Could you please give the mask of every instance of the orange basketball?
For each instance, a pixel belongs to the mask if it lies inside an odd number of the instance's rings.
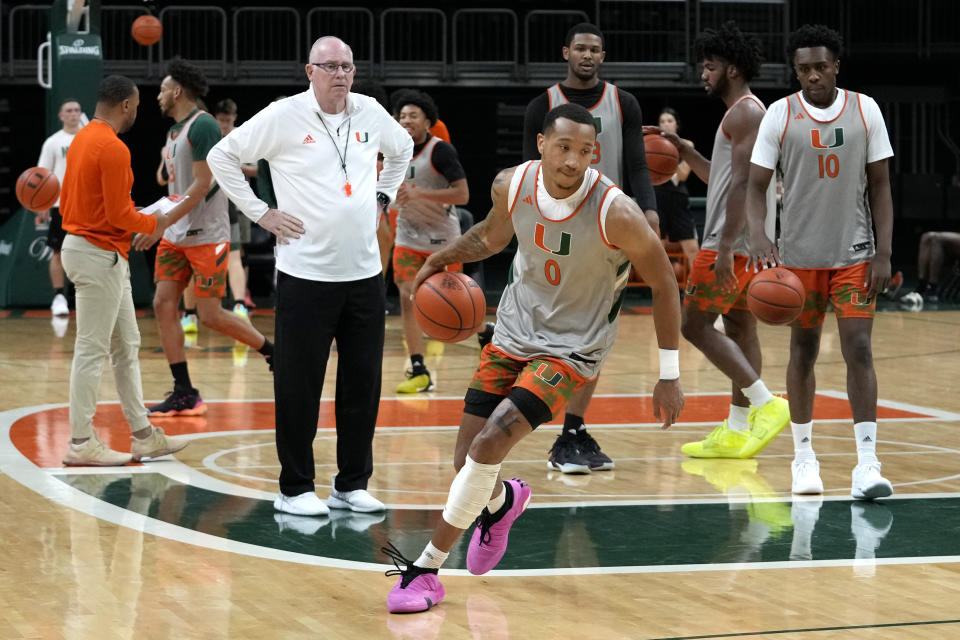
[[[415,312],[418,323],[423,331],[432,338],[444,342],[457,342],[466,338],[475,333],[483,324],[486,312],[486,303],[483,291],[475,281],[462,273],[448,272],[439,272],[426,279],[417,290],[415,296]]]
[[[653,186],[665,183],[676,173],[679,162],[679,154],[676,147],[664,137],[658,134],[648,134],[643,137],[647,164]]]
[[[15,190],[17,199],[23,207],[36,212],[48,209],[56,203],[60,193],[60,184],[56,175],[48,169],[40,167],[33,167],[23,172],[17,180]]]
[[[162,26],[160,21],[155,16],[149,15],[142,15],[135,19],[131,28],[131,34],[135,41],[144,46],[150,46],[157,43],[160,39],[162,34]]]
[[[805,290],[799,278],[790,271],[782,267],[764,269],[753,277],[747,291],[747,304],[752,313],[760,320],[768,324],[777,325],[788,324],[797,318],[801,312],[805,295]]]

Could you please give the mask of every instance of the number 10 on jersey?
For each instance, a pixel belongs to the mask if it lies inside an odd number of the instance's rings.
[[[822,154],[818,154],[819,178],[823,179],[824,177],[835,178],[839,175],[839,158],[834,154],[829,154],[825,156]]]

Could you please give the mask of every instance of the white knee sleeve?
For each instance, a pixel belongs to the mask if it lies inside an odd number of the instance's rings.
[[[450,489],[447,502],[443,512],[443,519],[449,524],[459,529],[467,529],[479,515],[489,500],[499,474],[500,464],[493,465],[476,463],[468,454],[464,465],[455,477]]]

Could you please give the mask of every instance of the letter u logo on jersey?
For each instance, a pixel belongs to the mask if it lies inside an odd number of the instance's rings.
[[[544,240],[545,232],[545,227],[542,223],[537,223],[535,233],[535,243],[537,247],[549,253],[560,256],[566,256],[570,254],[570,250],[572,235],[567,232],[561,232],[559,249],[554,250],[547,247]]]
[[[834,142],[830,145],[824,145],[821,141],[821,134],[819,129],[811,129],[811,136],[812,146],[817,149],[830,149],[839,147],[844,144],[843,127],[836,127],[834,130]]]
[[[368,142],[368,132],[363,132],[363,136],[361,140],[361,134],[358,130],[358,132],[355,132],[357,142],[364,143]]]

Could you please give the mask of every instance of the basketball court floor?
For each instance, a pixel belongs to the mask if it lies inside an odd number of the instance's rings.
[[[818,365],[814,441],[826,489],[822,497],[793,498],[790,493],[791,437],[786,431],[754,460],[689,460],[679,453],[681,443],[705,436],[727,412],[729,385],[704,357],[684,342],[680,366],[688,402],[678,425],[663,432],[653,419],[649,395],[658,373],[651,316],[629,307],[587,418],[593,435],[616,461],[616,469],[580,477],[551,472],[544,464],[558,426],[546,425],[526,439],[502,466],[506,477],[521,476],[533,488],[533,503],[513,529],[508,553],[498,568],[482,578],[466,574],[464,543],[455,548],[442,574],[448,597],[426,614],[387,615],[384,599],[397,578],[382,575],[391,566],[379,550],[389,540],[415,558],[429,537],[453,475],[451,456],[465,387],[479,359],[475,339],[452,345],[431,344],[427,361],[437,380],[436,392],[405,399],[391,395],[406,366],[399,318],[388,317],[384,381],[371,491],[390,506],[385,514],[332,513],[328,518],[299,518],[272,511],[278,468],[273,441],[272,379],[261,357],[204,328],[189,353],[192,378],[211,408],[205,417],[156,420],[169,433],[190,435],[192,444],[174,457],[116,469],[64,469],[60,463],[69,437],[67,400],[75,320],[60,321],[64,336],[57,339],[48,312],[0,312],[0,599],[0,639],[306,638],[526,639],[531,638],[726,638],[960,639],[960,311],[879,313],[873,334],[880,389],[878,452],[896,492],[892,498],[870,503],[850,501],[850,473],[856,459],[835,320],[828,318]],[[141,361],[146,398],[159,401],[172,385],[152,317],[143,313]],[[105,372],[96,422],[102,438],[117,449],[130,446],[109,371]],[[773,390],[784,391],[788,329],[761,327],[766,382]],[[333,405],[325,401],[316,442],[318,492],[324,498],[334,469]],[[273,317],[255,314],[253,323],[272,336]],[[334,353],[326,380],[335,380]]]

